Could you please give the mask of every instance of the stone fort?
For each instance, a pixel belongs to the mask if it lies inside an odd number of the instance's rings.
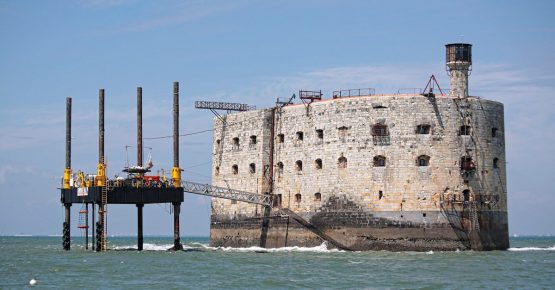
[[[446,250],[467,249],[482,250],[505,249],[509,247],[508,235],[504,111],[502,103],[468,95],[468,80],[472,65],[471,45],[462,43],[446,44],[446,65],[450,78],[450,93],[427,90],[406,94],[377,94],[371,89],[336,91],[331,99],[322,99],[319,92],[300,91],[301,103],[284,102],[271,108],[230,114],[214,119],[212,185],[272,195],[273,207],[267,208],[258,205],[213,198],[210,237],[212,246],[249,247],[317,246],[326,241],[340,248],[352,250]],[[434,85],[432,76],[428,84]]]

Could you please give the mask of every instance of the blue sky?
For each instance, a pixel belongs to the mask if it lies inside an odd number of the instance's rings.
[[[181,134],[211,128],[212,113],[193,109],[194,100],[212,100],[247,103],[261,108],[272,106],[277,97],[286,97],[301,89],[322,89],[327,98],[334,89],[373,87],[379,93],[394,93],[400,88],[424,87],[430,74],[435,74],[444,88],[449,87],[444,65],[444,43],[464,41],[473,44],[474,69],[470,78],[469,93],[505,103],[510,233],[515,234],[555,234],[555,219],[552,212],[555,201],[555,191],[551,181],[555,175],[555,95],[555,21],[552,15],[555,5],[552,1],[172,1],[98,0],[68,1],[0,1],[0,236],[23,233],[41,235],[60,234],[63,214],[57,189],[64,165],[65,97],[73,97],[73,168],[94,172],[97,158],[97,97],[99,88],[106,88],[106,149],[110,176],[119,173],[125,163],[125,145],[135,144],[135,91],[137,86],[143,86],[144,137],[171,135],[172,81],[181,82]],[[182,138],[181,159],[185,179],[207,183],[210,179],[211,137],[211,133]],[[182,235],[208,236],[210,201],[204,197],[187,195],[182,212]],[[167,235],[172,234],[172,219],[164,205],[146,205],[144,234]],[[136,234],[135,206],[110,206],[110,234]],[[171,143],[170,139],[144,141],[152,148],[156,168],[171,168]],[[74,223],[79,205],[72,206]]]

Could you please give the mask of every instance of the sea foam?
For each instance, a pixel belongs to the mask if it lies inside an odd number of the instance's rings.
[[[510,248],[507,250],[512,251],[555,251],[555,246],[551,246],[553,247],[542,248],[544,247],[528,247],[514,248]]]

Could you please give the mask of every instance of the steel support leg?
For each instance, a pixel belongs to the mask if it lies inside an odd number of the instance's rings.
[[[66,250],[70,250],[70,211],[71,203],[66,203],[65,205],[64,203],[65,211],[65,220],[63,224],[63,249]]]
[[[182,244],[180,242],[180,225],[179,221],[180,207],[180,203],[176,202],[172,203],[173,207],[174,217],[174,247],[171,249],[176,251],[178,250],[182,250],[183,248]]]
[[[141,251],[143,250],[143,210],[144,204],[136,204],[137,208],[137,227],[138,225],[137,232],[137,242],[138,250]]]

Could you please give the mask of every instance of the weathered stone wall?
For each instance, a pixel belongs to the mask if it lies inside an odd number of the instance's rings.
[[[472,97],[459,99],[442,96],[428,97],[417,95],[380,95],[327,100],[314,103],[309,106],[295,105],[277,109],[275,115],[274,192],[282,200],[279,206],[290,208],[314,223],[329,229],[330,234],[339,229],[345,242],[362,249],[375,248],[378,243],[370,238],[365,246],[345,232],[354,228],[363,229],[390,228],[384,232],[399,237],[419,239],[417,234],[405,229],[442,228],[429,238],[438,239],[458,237],[459,241],[448,245],[444,242],[436,248],[459,248],[460,240],[468,239],[471,231],[477,232],[483,223],[481,232],[496,232],[492,237],[488,236],[482,248],[503,248],[508,246],[504,130],[503,104]],[[223,139],[222,151],[215,149],[212,184],[261,193],[268,192],[264,169],[269,163],[271,109],[227,115],[227,126],[221,127],[221,120],[215,119],[214,144]],[[240,220],[261,216],[262,210],[259,206],[218,199],[213,199],[211,240],[216,244],[221,232],[216,224],[234,224],[233,220]],[[338,198],[356,206],[356,210],[330,210],[330,201]],[[461,170],[461,160],[463,156],[472,157],[473,170]],[[373,136],[373,125],[385,125],[386,136]],[[385,166],[375,166],[373,159],[378,156],[385,156]],[[477,217],[473,219],[468,202],[474,202]],[[257,135],[257,144],[251,147],[248,143],[251,135]],[[429,162],[427,166],[419,166],[419,155]],[[256,163],[256,173],[249,173],[249,163]],[[240,138],[239,148],[233,147],[233,138]],[[239,174],[232,174],[233,164],[238,164]],[[466,232],[466,236],[456,235],[457,227]],[[424,129],[417,130],[419,125],[430,126],[429,133]],[[468,135],[460,135],[462,125],[470,126],[464,129]],[[351,216],[340,216],[337,212],[351,212]],[[317,159],[321,159],[322,169],[317,166]],[[302,171],[298,168],[297,161],[302,162]],[[289,239],[294,241],[295,235],[289,234]],[[324,211],[327,217],[321,222]],[[279,135],[284,134],[282,143]]]

